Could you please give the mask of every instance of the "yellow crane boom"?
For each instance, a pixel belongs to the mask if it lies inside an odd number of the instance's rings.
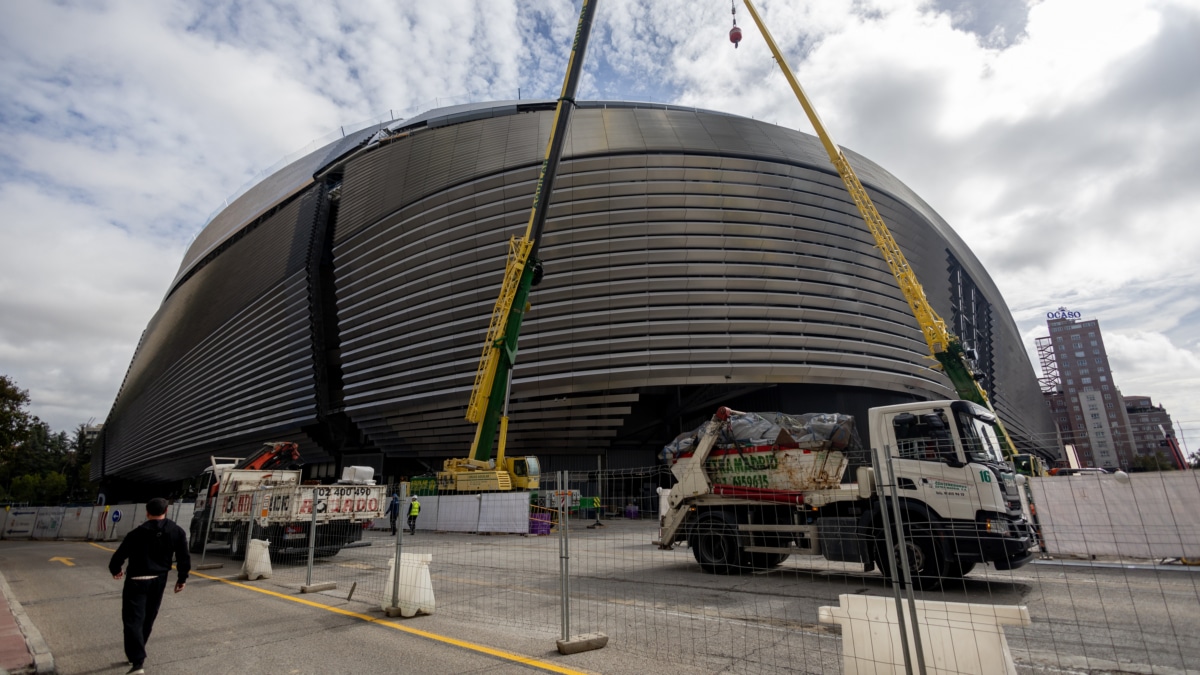
[[[959,397],[982,405],[995,413],[988,396],[979,383],[960,340],[948,330],[945,323],[931,306],[921,285],[904,255],[841,149],[835,144],[762,19],[751,0],[742,0],[764,38],[771,52],[801,105],[873,237],[883,257],[895,278],[926,341],[931,354],[951,381]],[[997,425],[1001,433],[1005,453],[1010,458],[1016,454],[1016,449],[997,415]]]

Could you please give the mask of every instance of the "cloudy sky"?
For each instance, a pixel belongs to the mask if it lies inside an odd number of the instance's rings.
[[[295,2],[61,1],[3,3],[0,12],[0,368],[32,395],[31,410],[58,430],[105,417],[142,331],[159,304],[189,242],[225,200],[285,158],[371,119],[409,116],[443,105],[482,100],[556,97],[579,7],[569,0],[363,0]],[[881,163],[923,197],[966,239],[1004,293],[1033,351],[1034,338],[1046,334],[1045,313],[1062,305],[1101,322],[1117,382],[1125,394],[1150,395],[1182,423],[1188,448],[1200,447],[1200,194],[1200,0],[759,0],[760,9],[836,141]],[[669,102],[731,112],[811,131],[744,8],[737,15],[746,37],[737,51],[729,45],[730,0],[600,0],[581,97]]]

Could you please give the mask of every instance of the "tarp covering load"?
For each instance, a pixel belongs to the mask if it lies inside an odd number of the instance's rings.
[[[730,412],[720,438],[706,461],[706,470],[715,488],[725,486],[753,491],[799,491],[832,487],[838,485],[849,463],[847,455],[860,455],[862,448],[851,416],[833,413],[814,413],[795,415],[776,412]],[[669,465],[690,456],[703,429],[702,425],[696,429],[680,435],[662,450],[661,459]]]
[[[733,448],[735,444],[741,446],[782,445],[786,444],[795,447],[802,445],[820,444],[830,450],[857,450],[859,443],[852,416],[834,413],[811,413],[795,415],[776,412],[730,412],[728,431],[731,433],[717,445],[722,448]],[[690,453],[702,429],[703,424],[694,429],[679,435],[663,449],[660,458],[665,463],[672,463],[681,455]],[[781,432],[786,433],[787,437],[781,437]]]

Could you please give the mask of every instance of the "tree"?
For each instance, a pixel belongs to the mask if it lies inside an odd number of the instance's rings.
[[[77,426],[69,444],[69,463],[65,471],[67,486],[67,500],[71,502],[91,502],[95,500],[98,487],[90,481],[91,446],[88,441],[88,424],[82,423]]]
[[[17,444],[25,439],[32,417],[23,409],[29,402],[28,392],[19,388],[14,381],[7,376],[0,374],[0,453],[14,448]]]
[[[14,501],[22,503],[31,503],[37,500],[41,484],[41,480],[39,476],[33,475],[20,475],[13,479],[10,489],[11,496]]]
[[[1140,472],[1157,471],[1167,471],[1176,470],[1176,466],[1174,462],[1166,457],[1163,452],[1157,452],[1153,455],[1141,455],[1134,458],[1131,463],[1131,470]]]
[[[65,500],[84,502],[95,500],[96,488],[89,480],[91,449],[87,442],[87,424],[79,424],[73,436],[65,432],[55,432],[44,422],[23,409],[30,401],[27,391],[21,390],[9,377],[0,375],[0,501],[13,501],[37,504],[60,504]]]
[[[67,482],[65,476],[61,473],[55,472],[51,472],[42,476],[37,493],[37,501],[43,504],[61,504],[67,494]]]

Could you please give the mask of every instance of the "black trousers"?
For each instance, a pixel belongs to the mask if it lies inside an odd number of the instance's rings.
[[[124,647],[127,658],[131,663],[140,664],[146,659],[145,645],[149,638],[161,604],[168,577],[165,574],[148,580],[137,580],[127,577],[122,591],[122,619],[124,627]]]
[[[398,517],[398,514],[392,514],[390,517],[390,530],[392,534],[396,534],[396,525]]]
[[[408,518],[408,525],[411,534],[415,534],[415,524],[417,519],[417,515],[409,515]]]

